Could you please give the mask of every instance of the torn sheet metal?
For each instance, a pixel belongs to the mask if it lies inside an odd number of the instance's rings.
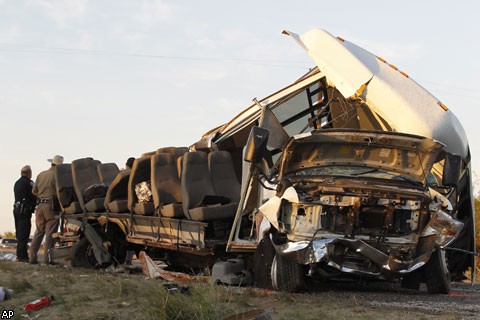
[[[316,167],[337,166],[366,166],[409,176],[423,183],[432,167],[442,152],[444,145],[436,141],[418,136],[388,132],[368,132],[357,130],[332,129],[328,131],[315,131],[306,136],[294,136],[285,147],[284,152],[287,156],[282,157],[281,172],[282,176],[289,173]],[[340,173],[338,168],[336,173]]]
[[[429,248],[417,257],[418,258],[401,260],[399,257],[392,253],[388,255],[378,250],[372,246],[361,240],[342,238],[330,238],[310,241],[288,242],[281,245],[274,245],[276,252],[303,265],[314,264],[324,262],[333,267],[343,272],[362,274],[379,275],[384,272],[409,273],[423,266],[430,258],[434,244],[434,241],[425,241]],[[356,268],[350,264],[347,266],[342,265],[344,261],[341,255],[336,253],[335,247],[339,246],[347,248],[356,253],[362,255],[378,267],[376,272],[362,266],[362,268]]]
[[[315,62],[319,68],[326,76],[328,81],[332,83],[342,94],[346,98],[352,97],[372,79],[373,73],[350,51],[340,44],[339,40],[325,30],[315,29],[301,36],[289,31],[283,31],[283,33],[289,35],[299,44],[303,47]]]
[[[206,283],[210,281],[210,277],[204,276],[196,276],[188,275],[184,273],[174,272],[168,271],[161,268],[142,250],[139,255],[139,260],[142,267],[143,272],[147,277],[152,278],[161,278],[168,281],[184,283]]]
[[[323,29],[313,29],[300,36],[287,30],[283,33],[290,35],[305,49],[315,62],[320,70],[326,77],[328,82],[339,90],[345,98],[356,96],[362,99],[365,103],[385,120],[395,131],[414,134],[440,141],[446,145],[446,151],[466,158],[468,154],[468,141],[464,129],[456,116],[435,97],[398,68],[351,42],[335,37]]]
[[[278,220],[278,211],[281,205],[283,199],[293,203],[299,203],[298,195],[296,191],[293,187],[288,187],[285,191],[281,197],[275,195],[258,209],[265,217],[277,230],[279,229]]]

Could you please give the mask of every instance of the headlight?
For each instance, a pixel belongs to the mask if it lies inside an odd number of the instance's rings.
[[[463,227],[463,223],[457,220],[436,206],[432,212],[431,210],[431,217],[429,222],[423,231],[422,235],[436,234],[436,238],[435,243],[440,246],[444,247],[451,243],[456,237],[460,231]]]

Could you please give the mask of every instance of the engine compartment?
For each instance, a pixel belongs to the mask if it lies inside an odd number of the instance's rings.
[[[426,200],[419,196],[406,195],[396,192],[357,188],[335,187],[323,187],[316,183],[300,182],[293,185],[299,197],[299,203],[286,202],[282,204],[279,216],[279,223],[291,240],[319,238],[326,234],[335,234],[350,238],[358,236],[367,236],[372,239],[382,240],[386,237],[401,237],[419,233],[425,225],[428,212],[428,204]]]

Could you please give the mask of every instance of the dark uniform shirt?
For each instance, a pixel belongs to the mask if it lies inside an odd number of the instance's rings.
[[[20,202],[18,203],[23,204],[33,208],[35,207],[36,197],[32,194],[33,182],[25,176],[21,176],[16,182],[14,185],[14,191],[15,203]]]

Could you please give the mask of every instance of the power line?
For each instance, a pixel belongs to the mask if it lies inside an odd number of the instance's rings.
[[[424,83],[428,83],[435,86],[446,87],[453,90],[458,90],[475,93],[478,93],[480,90],[476,89],[478,90],[462,87],[458,87],[450,85],[452,84],[434,82],[426,80],[421,82]]]
[[[467,94],[470,93],[479,93],[480,91],[478,90],[473,90],[468,88],[456,87],[446,83],[443,84],[429,81],[425,80],[422,80],[422,83],[429,84],[441,89],[439,89],[434,90],[430,89],[428,90],[431,92],[441,90],[442,94],[442,96],[450,95],[451,96],[455,96],[472,99],[476,100],[480,99],[480,96],[473,95]],[[463,91],[464,92],[459,92],[459,91]]]
[[[445,96],[451,95],[453,96],[457,96],[459,97],[472,99],[478,101],[480,98],[480,96],[474,96],[461,94],[457,93],[449,92],[443,92],[442,95]]]
[[[156,59],[183,60],[206,62],[235,63],[252,64],[270,66],[285,67],[307,69],[303,65],[305,63],[292,61],[270,60],[255,59],[233,58],[204,57],[186,56],[149,54],[139,53],[128,53],[107,51],[70,48],[48,47],[36,47],[16,45],[6,44],[0,44],[0,52],[38,53],[53,54],[80,55],[102,56],[117,57],[149,58]],[[2,46],[7,48],[1,48]]]
[[[271,60],[255,59],[231,58],[204,57],[169,55],[150,54],[138,53],[128,53],[109,51],[83,49],[73,48],[51,47],[40,47],[24,45],[0,43],[0,52],[34,53],[51,54],[78,55],[103,56],[110,57],[122,57],[156,59],[192,61],[216,63],[236,63],[277,67],[292,68],[305,70],[305,62],[295,61]],[[422,83],[430,84],[436,86],[450,89],[450,91],[442,93],[445,94],[473,99],[480,99],[479,96],[466,95],[456,92],[452,92],[452,90],[458,91],[459,90],[473,93],[477,93],[480,91],[467,88],[457,87],[444,83],[434,82],[422,79]]]

